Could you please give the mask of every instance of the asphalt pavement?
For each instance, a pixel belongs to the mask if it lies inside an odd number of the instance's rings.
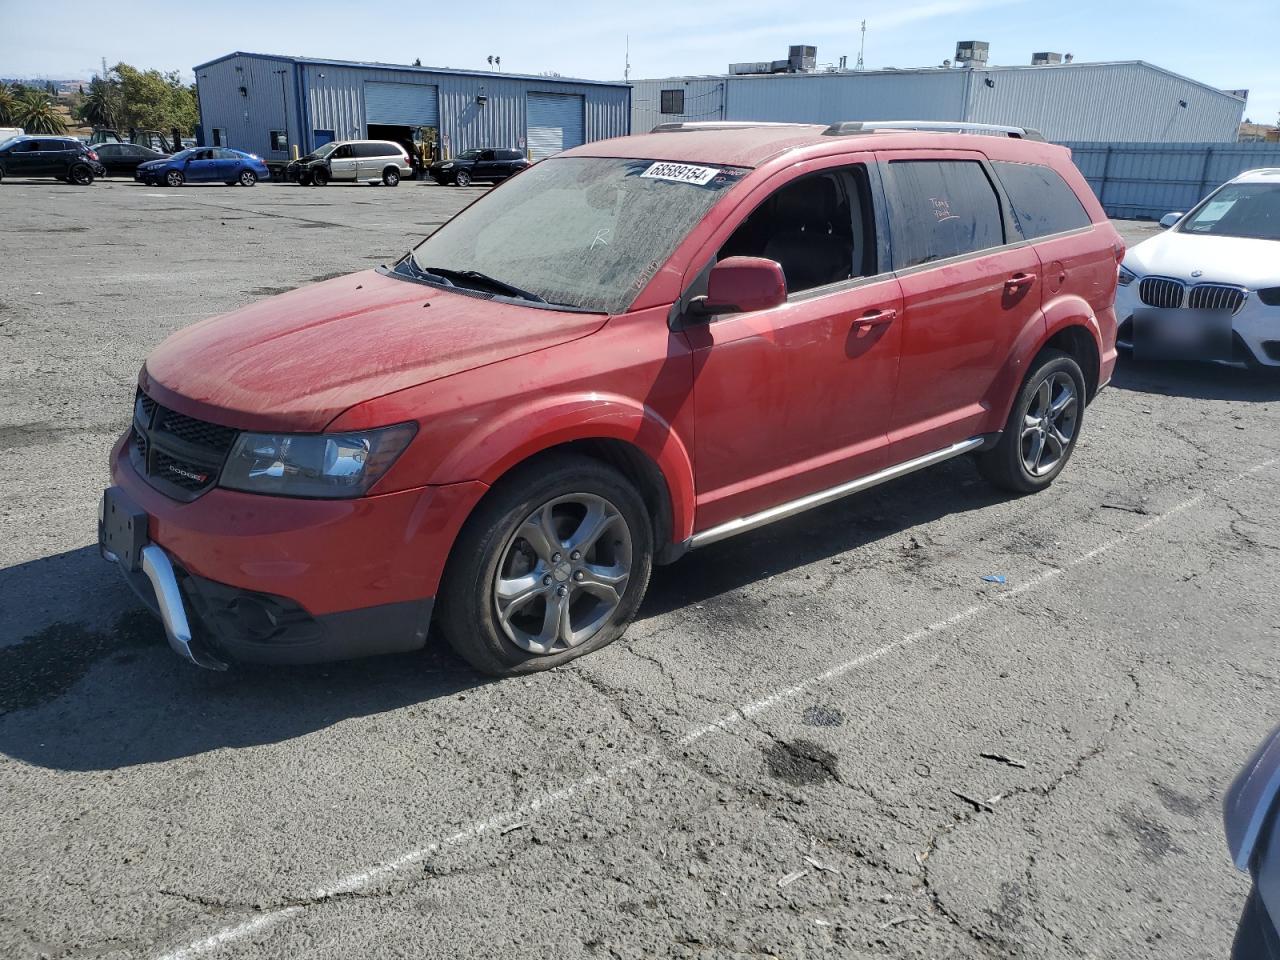
[[[710,548],[658,571],[637,623],[613,646],[552,673],[496,683],[473,673],[438,644],[419,654],[316,667],[206,673],[178,660],[95,546],[95,517],[110,445],[127,424],[136,374],[147,353],[174,329],[275,293],[393,259],[483,190],[430,185],[155,189],[115,180],[84,188],[6,179],[0,190],[0,855],[0,956],[73,958],[464,957],[1225,958],[1248,884],[1227,856],[1219,815],[1223,791],[1252,748],[1279,719],[1276,642],[1280,634],[1280,377],[1224,368],[1125,362],[1088,412],[1075,458],[1050,491],[1018,499],[991,489],[963,459]],[[1154,232],[1150,224],[1120,224],[1131,241]]]

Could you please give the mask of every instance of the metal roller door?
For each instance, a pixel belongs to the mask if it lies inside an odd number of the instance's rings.
[[[438,127],[438,99],[436,86],[427,84],[374,82],[365,82],[365,106],[366,124],[380,124],[416,127],[421,126]]]
[[[537,161],[585,142],[584,125],[585,104],[583,95],[536,93],[529,92],[527,96],[527,141],[531,159]]]

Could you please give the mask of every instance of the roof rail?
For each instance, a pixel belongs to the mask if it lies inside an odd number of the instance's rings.
[[[823,133],[828,136],[843,136],[870,133],[877,131],[919,131],[948,132],[998,136],[1043,141],[1043,136],[1037,129],[1015,126],[958,121],[923,121],[893,120],[889,121],[845,121],[832,124]]]
[[[802,127],[811,125],[797,123],[754,121],[675,121],[660,123],[653,128],[650,133],[671,132],[744,129],[766,127]]]

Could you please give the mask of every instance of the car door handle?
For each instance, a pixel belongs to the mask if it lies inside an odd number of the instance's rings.
[[[1024,273],[1017,273],[1007,279],[1005,283],[1005,287],[1012,292],[1032,285],[1035,281],[1035,275]]]
[[[898,312],[895,308],[870,309],[855,320],[855,325],[861,333],[878,326],[883,326],[893,322],[897,318]]]

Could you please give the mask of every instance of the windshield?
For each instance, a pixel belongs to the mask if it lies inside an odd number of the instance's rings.
[[[568,157],[550,159],[535,165],[466,209],[413,250],[413,262],[422,271],[477,272],[556,304],[607,313],[623,312],[647,282],[718,199],[748,171],[741,168],[706,167],[633,159]]]
[[[337,144],[333,142],[329,142],[319,147],[312,152],[306,155],[303,159],[322,159],[326,157],[336,149]]]
[[[193,155],[194,151],[190,150],[183,150],[178,153],[173,155],[170,159],[180,161],[188,160]]]
[[[1239,183],[1226,185],[1217,192],[1178,229],[1183,232],[1194,234],[1228,236],[1253,239],[1280,240],[1280,183]]]

